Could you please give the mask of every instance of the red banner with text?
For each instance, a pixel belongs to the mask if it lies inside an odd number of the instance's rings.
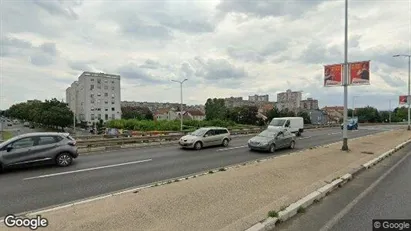
[[[326,87],[337,86],[341,86],[342,84],[342,75],[343,65],[341,64],[334,64],[332,65],[325,65],[324,68],[324,86]]]
[[[403,95],[399,96],[399,104],[402,105],[407,104],[407,95]]]
[[[359,85],[370,85],[370,61],[362,61],[360,62],[349,63],[350,82],[350,85],[358,86]]]

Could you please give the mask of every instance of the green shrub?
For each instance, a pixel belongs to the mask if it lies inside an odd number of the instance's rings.
[[[164,120],[158,121],[147,120],[125,119],[121,119],[119,120],[114,120],[108,121],[106,126],[110,128],[115,128],[120,129],[140,131],[180,131],[180,121],[178,120],[168,121]],[[216,120],[204,121],[188,120],[184,122],[185,128],[191,131],[201,127],[211,126],[215,126],[233,128],[238,129],[239,125],[236,124],[232,121]]]

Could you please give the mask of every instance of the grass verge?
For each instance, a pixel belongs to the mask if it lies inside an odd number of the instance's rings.
[[[3,140],[7,140],[13,137],[13,134],[11,132],[7,131],[2,131],[1,134],[3,136],[1,136]]]

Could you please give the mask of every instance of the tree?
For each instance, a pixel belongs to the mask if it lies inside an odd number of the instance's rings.
[[[37,100],[32,100],[22,103],[14,104],[8,109],[8,113],[10,117],[16,118],[34,123],[41,124],[45,126],[59,128],[63,128],[71,124],[73,118],[73,114],[65,103],[61,102],[54,98],[50,100],[45,100],[44,102]]]
[[[309,114],[305,111],[301,111],[297,113],[298,118],[299,117],[302,117],[304,121],[304,124],[311,124],[311,119]]]
[[[122,113],[122,118],[124,119],[128,119],[147,120],[153,120],[153,115],[151,111],[150,111],[148,107],[144,107],[134,106],[136,107],[131,106],[121,107]]]
[[[358,117],[358,121],[359,123],[368,122],[372,123],[377,122],[381,122],[381,118],[378,110],[377,109],[370,106],[368,106],[363,108],[359,108],[356,110],[356,114]]]
[[[225,120],[227,117],[227,113],[228,111],[225,105],[224,99],[219,99],[215,98],[213,99],[209,98],[206,102],[205,107],[206,120],[214,120],[218,119],[221,120]]]

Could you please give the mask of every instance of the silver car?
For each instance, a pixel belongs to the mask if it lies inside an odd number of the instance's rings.
[[[203,147],[218,146],[222,146],[227,147],[231,139],[230,131],[226,128],[220,127],[203,127],[205,128],[200,128],[193,132],[187,135],[180,138],[179,143],[182,148],[193,148],[200,151]]]
[[[10,167],[27,164],[42,163],[50,162],[62,167],[69,166],[74,159],[78,157],[78,151],[75,140],[67,133],[49,132],[42,133],[29,133],[17,136],[5,141],[0,144],[0,170]]]
[[[274,128],[272,129],[267,129],[263,131],[259,134],[248,141],[248,146],[251,150],[268,151],[274,153],[276,149],[289,148],[294,149],[296,142],[296,135],[286,129]]]

